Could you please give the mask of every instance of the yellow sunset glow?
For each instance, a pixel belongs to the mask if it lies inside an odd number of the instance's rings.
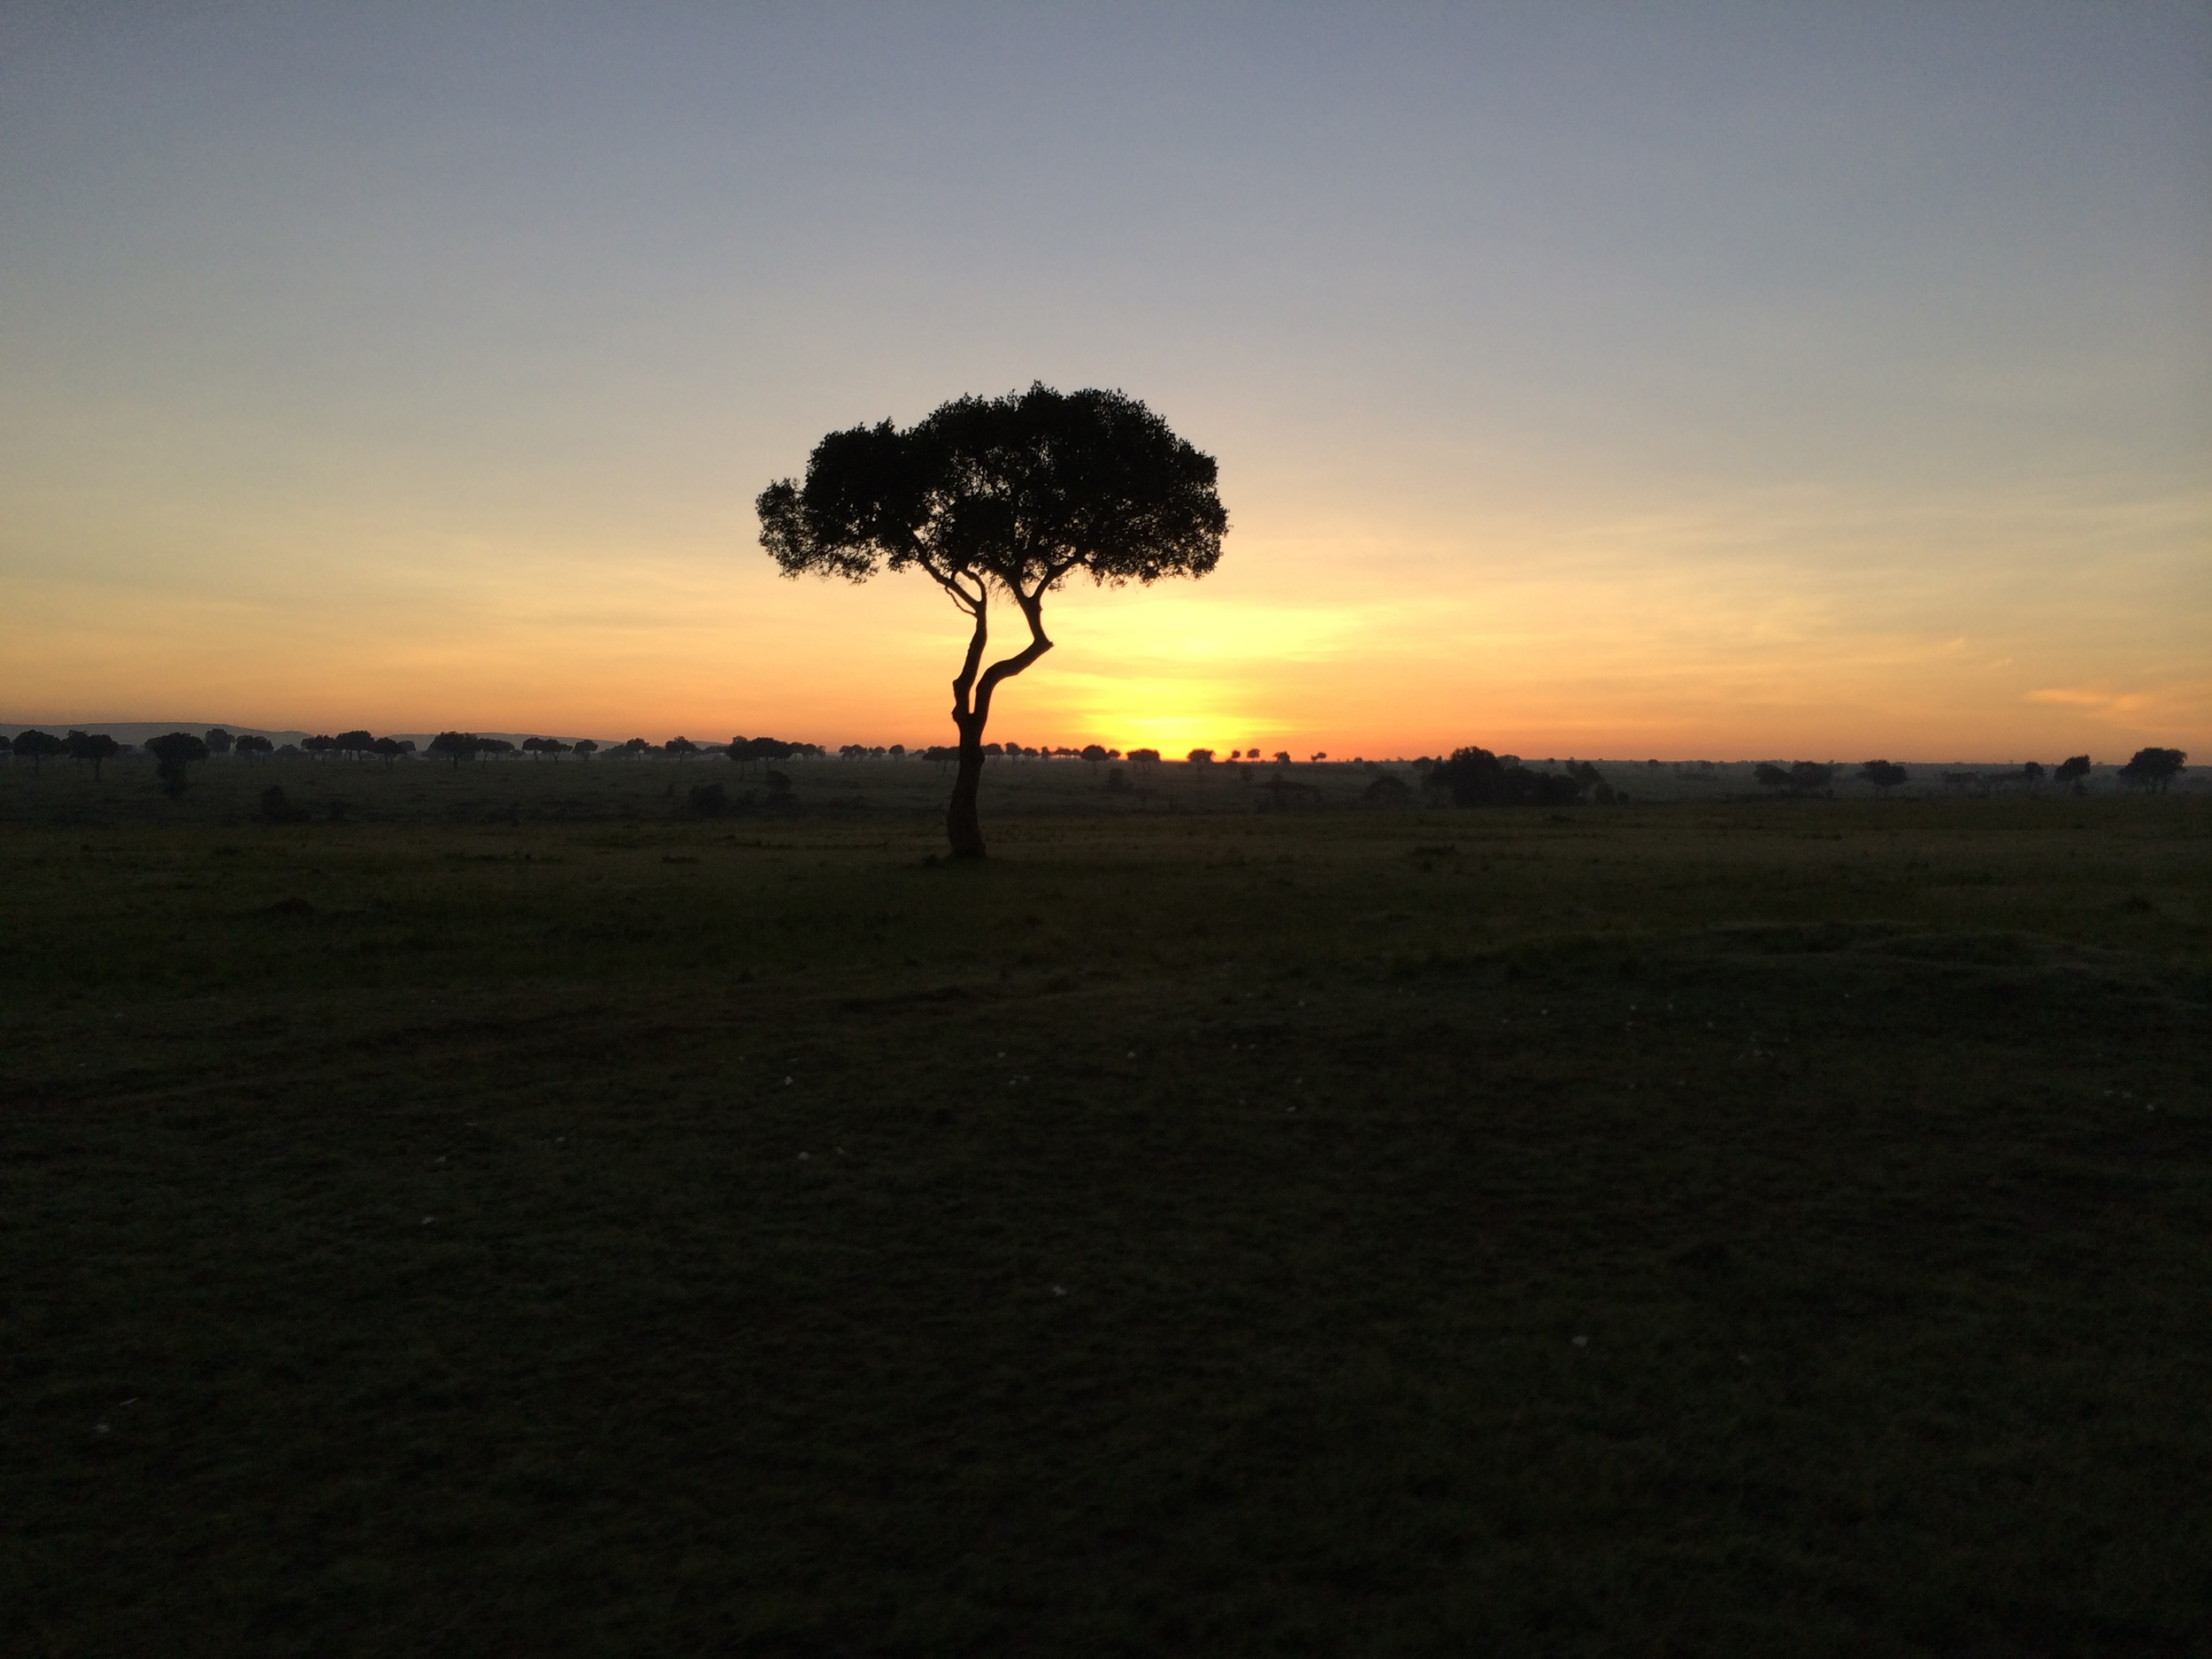
[[[712,86],[672,93],[597,28],[526,66],[424,23],[393,29],[440,73],[413,99],[362,81],[347,51],[285,58],[242,20],[206,24],[225,48],[181,74],[155,32],[57,23],[18,38],[0,132],[0,723],[199,722],[301,728],[944,742],[964,623],[923,578],[783,582],[758,548],[752,499],[829,431],[1041,381],[1124,388],[1217,460],[1232,530],[1209,580],[1105,593],[1076,581],[1047,605],[1056,650],[998,695],[991,735],[1030,743],[1415,756],[1471,742],[1530,756],[1994,758],[2212,745],[2212,211],[2193,14],[2005,28],[1920,78],[1921,54],[1810,13],[1758,44],[1737,30],[1625,16],[1566,47],[1530,25],[1343,26],[1296,73],[1210,35],[1187,48],[1229,103],[1217,121],[1148,47],[1108,119],[1071,49],[1006,75],[888,19],[873,45],[795,27],[784,65],[742,9],[669,58]],[[1369,78],[1337,84],[1345,55],[1373,54]],[[219,96],[192,79],[238,65]]]

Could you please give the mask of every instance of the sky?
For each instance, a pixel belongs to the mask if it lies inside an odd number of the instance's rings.
[[[1056,595],[1046,612],[1056,650],[999,694],[993,739],[1416,755],[1475,742],[1509,753],[1679,757],[2117,758],[2148,742],[2212,752],[2212,5],[2174,4],[1305,6],[49,4],[0,0],[0,723],[196,720],[265,727],[943,742],[965,625],[925,577],[787,581],[759,549],[752,500],[831,430],[1041,382],[1124,389],[1217,459],[1232,530],[1208,580]]]

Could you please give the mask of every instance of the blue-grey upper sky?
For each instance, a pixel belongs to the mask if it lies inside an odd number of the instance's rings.
[[[488,726],[850,722],[930,738],[945,626],[928,597],[780,586],[751,547],[750,496],[830,428],[1029,381],[1123,386],[1222,460],[1231,558],[1205,589],[1071,602],[1063,701],[1035,687],[1033,717],[1064,730],[1303,735],[1419,748],[1461,732],[1537,748],[2035,745],[2043,730],[2191,731],[2208,722],[2212,334],[2212,7],[1848,4],[1823,6],[660,8],[11,5],[0,16],[0,580],[11,624],[0,715],[149,715],[431,723],[425,687]],[[804,664],[858,629],[882,673],[810,686]]]

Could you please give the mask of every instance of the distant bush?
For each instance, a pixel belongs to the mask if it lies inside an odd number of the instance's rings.
[[[1761,787],[1785,791],[1793,795],[1806,795],[1826,789],[1832,783],[1835,770],[1833,765],[1800,760],[1786,769],[1770,763],[1763,763],[1755,769],[1755,780]]]
[[[308,810],[291,802],[282,787],[273,786],[262,792],[258,808],[255,815],[257,821],[272,825],[284,825],[307,821],[311,817]]]

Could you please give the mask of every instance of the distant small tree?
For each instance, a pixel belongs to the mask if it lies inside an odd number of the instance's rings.
[[[440,733],[430,741],[427,750],[429,755],[448,759],[456,772],[464,759],[470,758],[476,755],[479,740],[477,734],[448,730]]]
[[[684,736],[679,735],[670,739],[665,747],[665,753],[680,761],[688,761],[699,752],[698,746]]]
[[[188,787],[188,764],[206,760],[209,752],[203,738],[184,733],[173,733],[149,741],[145,749],[157,758],[157,772],[162,790],[173,798],[181,797]]]
[[[1789,784],[1794,793],[1809,794],[1828,788],[1832,783],[1835,770],[1832,764],[1800,761],[1793,764],[1789,770]]]
[[[1909,775],[1905,766],[1882,759],[1865,762],[1859,770],[1859,776],[1876,788],[1885,798],[1889,789],[1907,782]]]
[[[1288,751],[1277,751],[1273,757],[1275,764],[1281,766],[1286,766],[1293,764],[1292,757]]]
[[[319,734],[304,739],[300,747],[305,753],[320,758],[334,751],[336,748],[336,739],[327,734]]]
[[[339,733],[332,741],[336,751],[351,758],[357,759],[374,752],[374,741],[368,730],[358,729]]]
[[[584,739],[577,741],[572,746],[572,751],[580,760],[588,759],[592,755],[596,753],[599,747],[595,741]]]
[[[1214,761],[1214,751],[1210,749],[1194,749],[1188,752],[1186,758],[1187,763],[1194,765],[1209,765]]]
[[[214,728],[206,733],[204,739],[211,756],[226,756],[233,750],[234,738],[225,728]]]
[[[1107,749],[1102,745],[1094,742],[1087,745],[1080,750],[1079,758],[1087,763],[1094,777],[1100,764],[1109,758]]]
[[[2185,768],[2186,753],[2175,749],[2147,747],[2139,750],[2119,772],[2119,777],[2138,787],[2165,794],[2172,778]]]
[[[44,758],[61,753],[64,748],[64,740],[39,730],[27,729],[18,733],[11,743],[11,752],[16,758],[30,758],[34,763],[35,777],[41,771]]]
[[[1161,753],[1155,748],[1141,748],[1130,750],[1126,757],[1132,763],[1147,769],[1160,764]]]
[[[634,737],[618,747],[614,753],[626,758],[641,758],[654,747],[646,740],[641,737]]]
[[[557,761],[559,755],[568,751],[570,747],[554,737],[534,736],[524,741],[520,747],[523,751],[531,755],[534,759],[549,757]]]
[[[2045,774],[2045,768],[2039,763],[2032,760],[2024,764],[2021,772],[2022,778],[2032,788],[2040,782]]]
[[[397,758],[410,750],[411,745],[404,744],[399,740],[388,736],[375,740],[372,747],[373,752],[383,758],[388,770]]]
[[[266,756],[273,753],[273,743],[266,737],[252,734],[243,734],[234,739],[234,750],[241,756],[250,758],[255,756]]]
[[[108,733],[89,733],[73,730],[65,741],[65,752],[73,762],[91,762],[94,768],[96,782],[100,779],[103,763],[120,751],[120,745]]]
[[[510,741],[491,737],[480,736],[476,741],[476,752],[480,759],[486,757],[497,758],[514,753],[516,746]]]
[[[2054,781],[2062,787],[2071,787],[2076,793],[2081,793],[2083,787],[2082,782],[2093,770],[2092,757],[2085,754],[2069,757],[2059,764],[2054,774]]]

